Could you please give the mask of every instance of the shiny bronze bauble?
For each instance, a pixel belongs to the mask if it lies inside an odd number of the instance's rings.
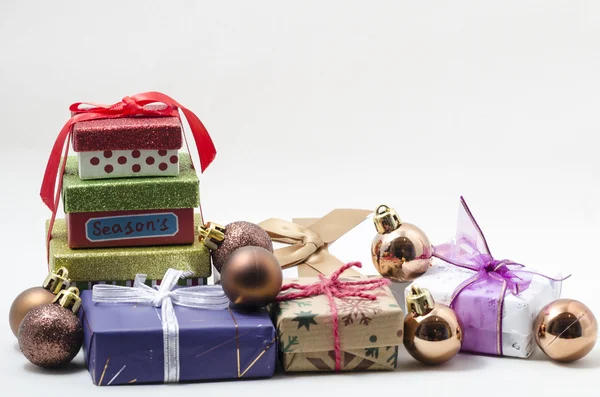
[[[409,223],[402,223],[394,210],[386,206],[381,206],[375,211],[374,222],[378,233],[373,240],[371,249],[372,259],[377,270],[382,276],[401,281],[412,281],[427,271],[431,265],[433,248],[426,234],[418,227]]]
[[[273,247],[272,242],[266,231],[259,226],[250,222],[238,221],[226,225],[223,235],[223,241],[216,243],[216,248],[212,250],[212,257],[214,266],[220,273],[223,266],[231,254],[239,248],[247,246],[252,246],[261,247],[273,253]]]
[[[52,292],[42,287],[32,287],[20,293],[15,299],[10,307],[9,316],[9,321],[11,329],[14,335],[18,337],[18,332],[19,326],[28,312],[37,307],[51,303],[55,296]]]
[[[454,310],[445,305],[435,303],[428,290],[413,286],[410,293],[407,297],[407,311],[409,312],[404,321],[404,330],[403,343],[410,355],[417,360],[423,363],[433,365],[444,363],[452,358],[460,351],[462,344],[462,334],[460,322]]]
[[[279,262],[271,252],[261,247],[248,246],[237,249],[228,259],[221,271],[221,284],[226,295],[235,305],[246,308],[253,308],[262,307],[274,301],[282,286],[282,271]]]
[[[80,320],[72,311],[57,304],[47,304],[33,309],[24,318],[19,328],[18,338],[20,349],[28,360],[39,367],[52,368],[67,364],[76,356],[80,349],[83,341],[83,331]]]
[[[540,311],[534,324],[534,332],[537,344],[544,353],[553,360],[564,362],[569,362],[577,360],[588,354],[593,348],[597,340],[598,328],[597,320],[589,308],[579,301],[568,299],[559,299],[549,304]]]

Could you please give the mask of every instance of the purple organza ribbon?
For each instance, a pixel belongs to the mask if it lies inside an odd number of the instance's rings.
[[[491,354],[502,355],[502,319],[504,298],[509,291],[516,296],[528,288],[534,275],[541,276],[554,281],[562,281],[568,277],[557,279],[538,273],[524,270],[524,265],[508,260],[495,260],[491,253],[483,232],[474,218],[463,197],[461,197],[457,225],[457,233],[454,241],[436,246],[434,252],[435,256],[455,266],[471,270],[476,273],[460,284],[453,292],[450,305],[460,316],[466,336],[463,342],[463,350]]]

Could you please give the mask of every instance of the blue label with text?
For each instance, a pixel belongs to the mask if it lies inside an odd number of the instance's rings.
[[[173,213],[154,213],[150,214],[128,215],[97,218],[91,218],[86,223],[86,236],[89,241],[104,241],[143,238],[164,237],[174,236],[178,231],[178,217]]]

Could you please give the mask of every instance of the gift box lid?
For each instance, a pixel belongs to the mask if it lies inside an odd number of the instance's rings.
[[[403,321],[404,315],[388,286],[365,292],[377,295],[377,300],[371,300],[353,297],[341,299],[334,298],[338,311],[339,331],[342,349],[350,349],[384,347],[402,344]],[[273,308],[275,319],[276,327],[280,336],[280,349],[286,353],[298,353],[322,351],[328,351],[333,349],[333,325],[329,300],[324,294],[308,298],[278,302]],[[315,277],[304,277],[298,279],[284,280],[284,284],[291,282],[305,285],[320,281]],[[339,280],[349,280],[349,278],[342,278]]]
[[[127,117],[121,118],[91,120],[76,123],[73,127],[73,147],[76,152],[112,150],[140,150],[159,149],[170,150],[182,148],[182,126],[179,117]]]
[[[261,377],[272,376],[276,361],[276,333],[268,314],[265,309],[249,312],[242,312],[231,309],[223,310],[206,310],[174,306],[179,328],[180,381],[209,379]],[[162,382],[164,375],[163,331],[160,315],[161,310],[148,303],[131,304],[119,303],[95,303],[92,299],[92,291],[83,291],[80,315],[84,329],[84,355],[94,383],[98,385]]]
[[[195,214],[195,236],[194,243],[190,245],[179,245],[138,247],[104,248],[72,249],[68,247],[66,223],[63,219],[57,219],[54,225],[50,245],[50,268],[56,270],[64,266],[69,272],[69,277],[74,281],[96,281],[103,280],[107,281],[132,280],[136,274],[146,274],[148,279],[161,279],[167,270],[171,267],[193,272],[193,277],[210,277],[211,273],[210,251],[198,240],[198,227],[202,222],[200,214]]]
[[[83,180],[79,178],[77,161],[76,157],[68,157],[63,182],[62,194],[65,213],[159,209],[194,208],[199,207],[199,181],[196,173],[192,166],[189,154],[179,153],[180,174],[176,176],[141,178],[134,177],[117,179]]]

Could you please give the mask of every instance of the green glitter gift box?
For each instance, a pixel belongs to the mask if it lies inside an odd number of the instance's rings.
[[[197,235],[194,244],[190,245],[157,246],[149,247],[100,248],[72,250],[68,246],[66,224],[64,220],[58,218],[54,226],[50,243],[50,269],[54,271],[64,266],[69,272],[69,276],[75,285],[81,289],[85,289],[100,281],[120,285],[127,285],[138,274],[146,274],[148,280],[161,280],[168,268],[175,268],[180,270],[193,272],[193,276],[188,280],[181,281],[187,285],[205,284],[207,279],[211,274],[210,254],[205,245],[200,242]],[[196,225],[200,225],[200,217],[197,213],[195,219]]]
[[[194,208],[199,207],[199,181],[188,154],[179,154],[180,172],[178,176],[152,177],[134,177],[113,179],[83,180],[79,177],[77,159],[71,156],[67,161],[62,191],[66,220],[68,247],[75,248],[146,246],[185,244],[192,244],[194,240]]]

